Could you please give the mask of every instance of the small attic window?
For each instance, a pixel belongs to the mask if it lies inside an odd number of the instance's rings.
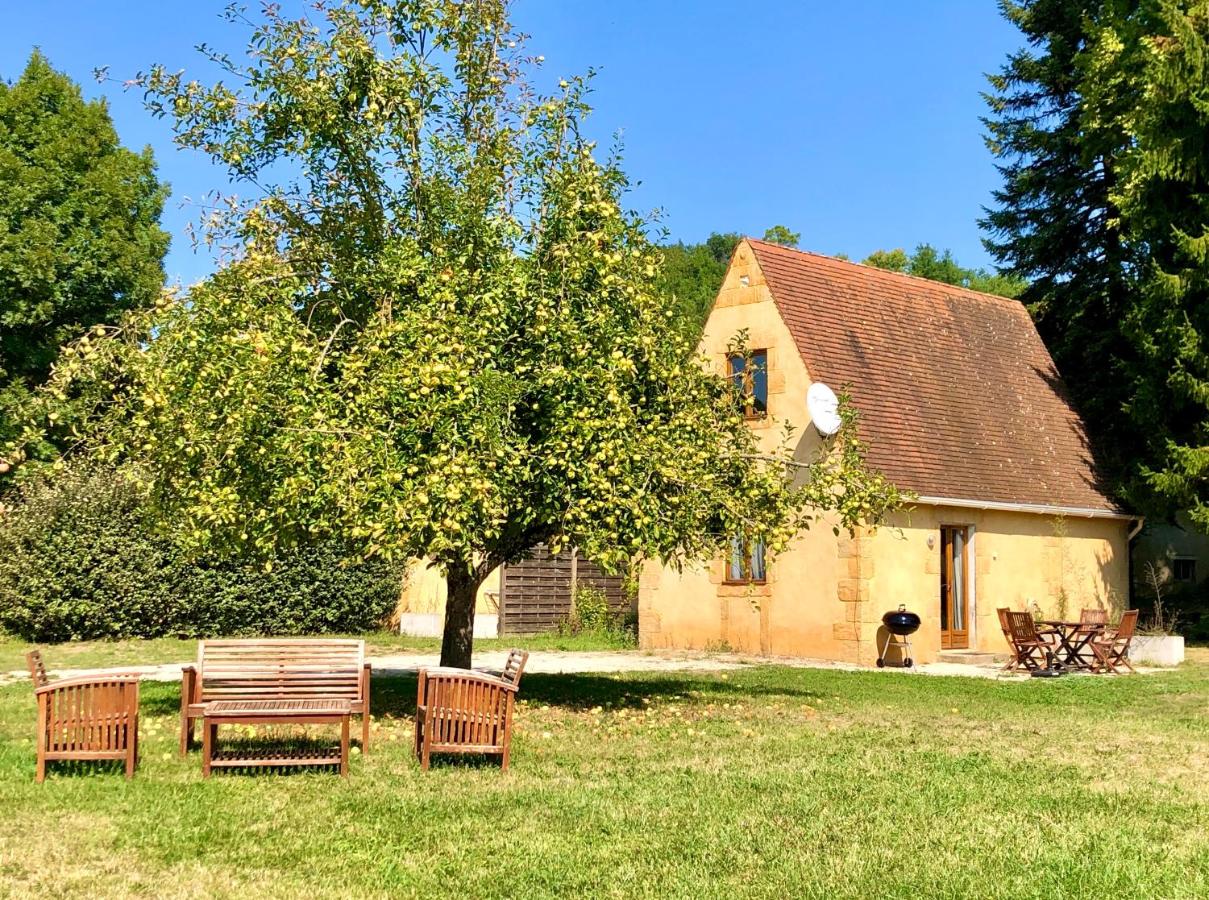
[[[745,287],[750,287],[750,275],[744,274],[739,276],[739,282],[740,286]]]

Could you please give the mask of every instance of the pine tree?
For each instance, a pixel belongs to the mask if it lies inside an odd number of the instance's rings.
[[[1080,65],[1090,32],[1113,3],[1093,0],[1006,0],[1000,4],[1004,15],[1024,33],[1029,46],[1011,55],[1002,70],[989,78],[987,144],[997,159],[1003,182],[981,224],[987,233],[985,243],[1004,274],[1029,280],[1029,287],[1021,294],[1094,437],[1111,474],[1120,483],[1129,465],[1129,426],[1122,414],[1125,398],[1121,391],[1137,351],[1120,326],[1130,305],[1132,254],[1119,229],[1120,213],[1113,198],[1117,187],[1117,163],[1129,143],[1118,115],[1091,114],[1084,104]],[[1126,107],[1127,97],[1115,101]]]
[[[1139,272],[1135,305],[1124,325],[1140,351],[1131,380],[1130,417],[1137,426],[1147,452],[1133,493],[1155,492],[1148,505],[1188,510],[1194,523],[1209,531],[1209,292],[1209,0],[1158,0],[1144,5],[1140,14],[1113,23],[1098,34],[1090,54],[1089,75],[1105,92],[1124,93],[1136,100],[1123,123],[1133,147],[1123,160],[1117,197],[1129,235],[1147,250],[1148,259]]]
[[[1006,270],[1034,279],[1024,295],[1079,407],[1105,450],[1115,485],[1132,506],[1155,517],[1186,508],[1201,527],[1209,530],[1209,292],[1209,0],[1030,0],[1004,4],[1004,12],[1027,36],[1032,48],[1013,55],[1002,73],[992,78],[988,143],[1002,161],[1003,186],[983,224],[992,235],[986,243]]]

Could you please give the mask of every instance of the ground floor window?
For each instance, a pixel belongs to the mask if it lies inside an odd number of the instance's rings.
[[[739,584],[764,583],[766,579],[765,548],[763,542],[736,535],[731,541],[731,548],[727,572],[727,582]]]

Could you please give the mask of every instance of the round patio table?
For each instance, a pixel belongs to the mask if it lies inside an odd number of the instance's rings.
[[[1040,620],[1040,624],[1048,627],[1059,641],[1053,652],[1054,665],[1064,668],[1090,670],[1094,668],[1094,658],[1087,650],[1089,644],[1107,628],[1106,623],[1091,623],[1079,621],[1053,620]]]

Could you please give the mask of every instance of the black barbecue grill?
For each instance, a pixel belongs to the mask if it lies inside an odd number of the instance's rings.
[[[905,605],[900,605],[898,610],[885,613],[881,619],[887,632],[886,639],[877,660],[877,667],[885,667],[885,658],[892,642],[901,649],[904,669],[914,666],[911,654],[911,643],[909,637],[921,626],[921,620],[918,614],[907,611]]]

